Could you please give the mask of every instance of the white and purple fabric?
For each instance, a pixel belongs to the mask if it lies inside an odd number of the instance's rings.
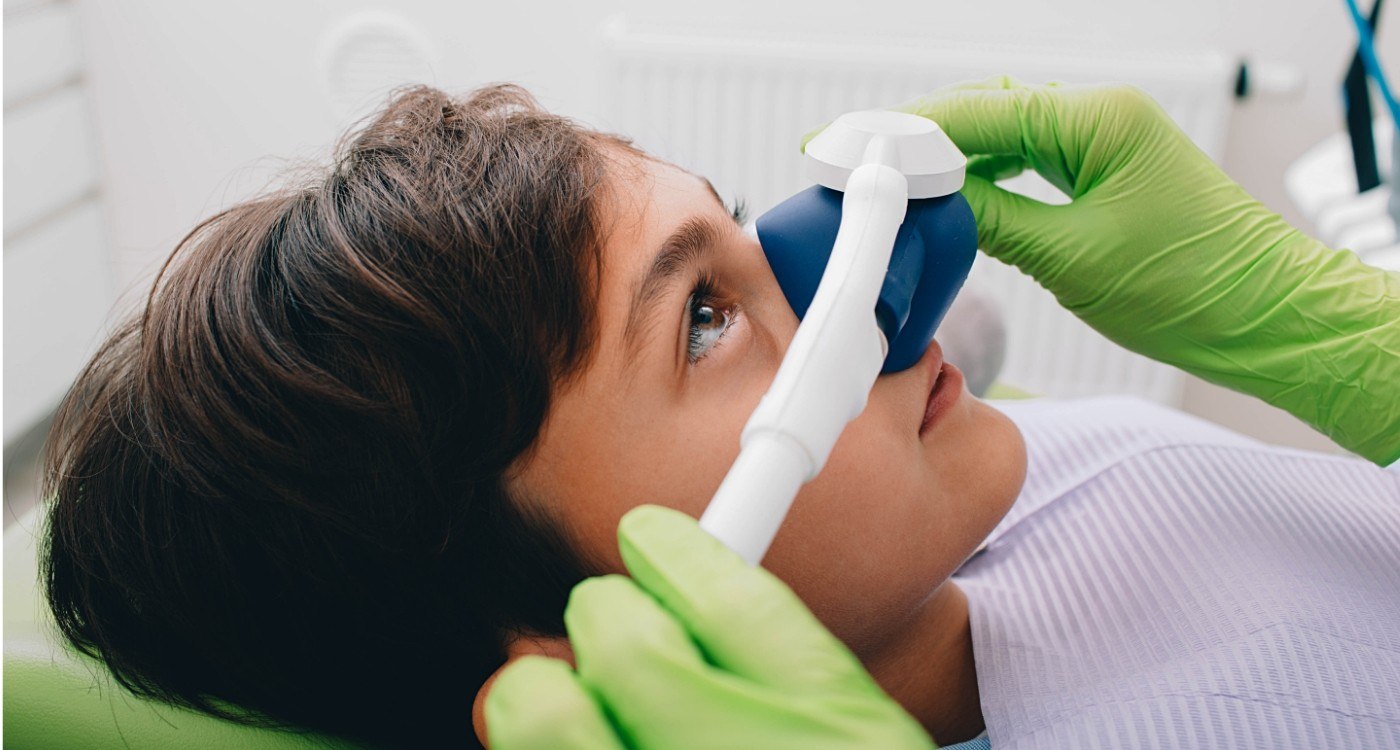
[[[1400,748],[1400,476],[1359,460],[1270,447],[1184,415],[1133,398],[998,403],[1024,433],[1031,458],[1026,486],[1009,514],[955,577],[969,597],[978,683],[991,746],[994,750],[1164,748]]]

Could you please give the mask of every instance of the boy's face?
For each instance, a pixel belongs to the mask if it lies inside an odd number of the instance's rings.
[[[740,431],[772,380],[799,322],[785,299],[757,242],[744,234],[705,180],[665,163],[618,154],[613,171],[613,193],[602,223],[605,233],[594,350],[581,372],[555,395],[543,432],[513,479],[521,496],[543,504],[585,555],[612,571],[623,572],[615,537],[618,519],[632,506],[649,503],[670,506],[699,517],[738,453]],[[863,413],[846,428],[819,477],[801,489],[763,564],[790,585],[824,623],[859,655],[870,655],[979,545],[1018,495],[1025,471],[1024,444],[1009,419],[965,392],[959,374],[945,372],[943,385],[961,391],[920,434],[940,358],[935,350],[910,370],[878,378]]]

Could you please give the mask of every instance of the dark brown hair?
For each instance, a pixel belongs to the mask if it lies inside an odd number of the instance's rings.
[[[311,184],[245,203],[203,222],[175,249],[140,315],[120,328],[95,355],[61,407],[45,456],[45,496],[53,499],[42,567],[48,599],[64,637],[105,662],[119,682],[135,692],[240,721],[309,727],[387,746],[472,745],[472,696],[504,658],[503,637],[514,630],[558,635],[568,589],[589,572],[557,523],[507,491],[505,476],[536,438],[555,386],[582,367],[588,353],[601,238],[598,207],[606,182],[607,148],[627,144],[546,113],[520,88],[496,85],[457,100],[430,88],[407,89],[339,148],[334,168]]]

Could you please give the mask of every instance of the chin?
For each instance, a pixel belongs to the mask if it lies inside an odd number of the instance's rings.
[[[959,476],[957,486],[965,487],[968,494],[962,507],[968,521],[965,531],[969,534],[970,550],[975,550],[1008,512],[1019,495],[1025,481],[1027,464],[1026,446],[1019,429],[1011,419],[995,408],[969,395],[966,404],[969,409],[968,430],[961,436],[959,453],[963,460],[956,470]]]
[[[1016,424],[1002,412],[978,399],[971,399],[979,414],[979,419],[985,421],[991,448],[989,452],[987,469],[993,476],[998,486],[993,490],[993,494],[1004,499],[1004,505],[997,514],[997,522],[1008,511],[1021,491],[1026,477],[1027,463],[1026,443]]]

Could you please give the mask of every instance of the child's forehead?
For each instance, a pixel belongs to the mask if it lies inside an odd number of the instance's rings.
[[[635,211],[643,212],[655,208],[674,208],[677,202],[692,211],[698,208],[696,202],[711,198],[717,203],[723,204],[707,179],[671,162],[644,154],[622,154],[610,161],[609,176],[621,201],[619,207],[630,207]]]
[[[714,211],[727,212],[722,201],[709,181],[672,163],[645,155],[624,154],[613,160],[610,170],[610,194],[602,206],[607,218],[603,223],[606,228],[602,244],[605,275],[613,275],[606,269],[626,275],[651,262],[664,239],[689,217]]]

